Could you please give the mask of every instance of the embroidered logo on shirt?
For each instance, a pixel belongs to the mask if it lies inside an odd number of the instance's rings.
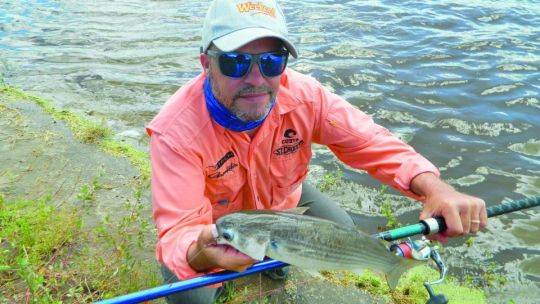
[[[234,168],[238,167],[238,163],[231,162],[227,165],[225,167],[225,163],[229,160],[235,157],[235,155],[233,151],[229,151],[213,166],[209,166],[207,169],[207,173],[208,171],[207,177],[213,179],[222,177],[233,170]]]
[[[274,155],[279,156],[292,154],[297,152],[301,146],[305,143],[304,140],[297,138],[297,132],[293,129],[287,129],[284,133],[281,142],[281,146],[275,150],[273,152]]]

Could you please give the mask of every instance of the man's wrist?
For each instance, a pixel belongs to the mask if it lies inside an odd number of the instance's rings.
[[[200,272],[201,272],[209,268],[211,268],[204,265],[207,264],[207,259],[205,254],[203,250],[198,246],[198,242],[195,242],[191,244],[192,245],[188,248],[187,255],[187,260],[189,264],[195,271]]]
[[[453,187],[441,180],[438,176],[431,172],[425,172],[420,174],[413,178],[410,185],[410,190],[414,193],[421,196],[428,197],[437,192],[439,192],[444,189],[444,190],[453,189]]]

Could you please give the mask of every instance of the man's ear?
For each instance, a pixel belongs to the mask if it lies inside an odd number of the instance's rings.
[[[200,56],[200,61],[202,68],[204,72],[204,73],[208,75],[209,71],[209,56],[203,53],[201,53]]]

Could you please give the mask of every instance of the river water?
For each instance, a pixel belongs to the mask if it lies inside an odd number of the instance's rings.
[[[312,75],[332,90],[374,117],[377,122],[387,127],[440,167],[443,177],[460,190],[482,197],[490,205],[540,194],[540,3],[536,1],[355,1],[291,0],[282,2],[292,36],[300,51],[299,59],[290,61],[290,68]],[[138,0],[97,1],[0,0],[0,70],[3,81],[40,96],[52,99],[54,106],[82,113],[90,119],[102,121],[115,130],[119,139],[147,149],[144,127],[178,87],[200,72],[198,57],[201,27],[208,1]],[[538,296],[540,287],[540,218],[536,209],[493,218],[487,230],[480,233],[471,249],[460,240],[453,240],[446,251],[457,276],[481,271],[494,261],[493,270],[506,278],[506,285],[486,289],[492,302],[505,302],[515,298],[519,304],[531,301],[531,292]],[[365,174],[341,166],[347,180],[376,189],[381,186]],[[327,153],[317,153],[313,163],[331,169],[338,165]],[[404,218],[414,221],[418,210]]]

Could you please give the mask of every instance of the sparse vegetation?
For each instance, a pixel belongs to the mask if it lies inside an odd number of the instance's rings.
[[[380,209],[381,215],[383,215],[387,220],[387,222],[384,228],[386,228],[383,230],[392,229],[402,226],[401,225],[398,221],[392,209],[393,205],[388,196],[385,196],[386,191],[388,187],[387,185],[382,185],[379,191],[379,197],[383,198],[384,199]]]
[[[43,110],[54,118],[65,122],[69,126],[76,138],[85,143],[90,143],[98,145],[106,152],[119,157],[127,157],[130,161],[141,172],[140,179],[143,184],[147,184],[150,178],[150,166],[147,152],[139,150],[130,145],[116,142],[112,137],[113,131],[105,126],[104,122],[99,123],[91,121],[78,114],[65,110],[59,110],[51,105],[52,101],[31,95],[16,88],[0,83],[0,92],[5,97],[11,100],[28,100],[33,102],[40,106]]]
[[[75,303],[90,302],[158,285],[160,281],[152,264],[137,258],[136,253],[145,245],[143,232],[147,230],[149,223],[141,218],[141,212],[143,205],[140,201],[126,202],[125,207],[128,212],[124,217],[111,222],[110,217],[98,222],[97,228],[91,229],[82,224],[82,211],[73,207],[57,208],[48,197],[33,201],[22,201],[8,202],[0,195],[0,287],[3,299],[8,299],[13,303]]]
[[[438,278],[438,272],[433,269],[426,266],[414,268],[402,277],[398,286],[395,291],[390,291],[388,286],[383,277],[366,270],[360,275],[355,273],[346,271],[342,272],[322,272],[323,277],[333,283],[346,286],[356,286],[368,292],[373,295],[384,298],[394,303],[403,304],[425,304],[429,297],[423,283],[427,281],[433,281]],[[460,284],[452,277],[448,277],[442,284],[434,285],[434,289],[437,294],[445,294],[449,299],[449,303],[487,303],[484,293],[479,289],[475,287],[467,287]]]
[[[319,190],[323,192],[328,192],[333,188],[339,186],[343,181],[344,172],[338,168],[333,172],[328,172],[323,178],[323,179],[318,185]]]
[[[3,297],[14,300],[12,303],[23,303],[30,293],[31,303],[55,303],[59,301],[59,295],[63,294],[62,286],[73,283],[72,276],[67,268],[68,261],[61,258],[71,252],[71,245],[79,239],[81,224],[81,219],[73,208],[55,208],[47,197],[34,201],[7,202],[4,197],[0,195],[0,252],[0,289],[4,292]]]

